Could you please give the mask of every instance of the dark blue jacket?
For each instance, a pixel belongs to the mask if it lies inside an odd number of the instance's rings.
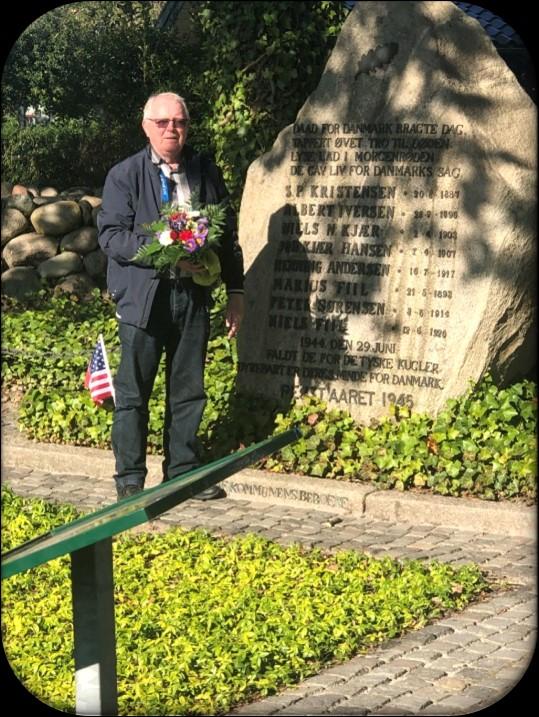
[[[160,277],[152,267],[130,261],[141,245],[152,242],[152,238],[141,226],[159,219],[161,204],[161,187],[158,168],[151,160],[150,146],[116,165],[109,172],[105,182],[101,208],[98,218],[99,244],[108,257],[107,284],[110,295],[117,305],[117,317],[123,322],[143,328],[147,326],[151,308]],[[199,195],[201,204],[216,204],[229,197],[220,170],[208,159],[195,153],[188,147],[184,147],[182,156],[191,192]],[[233,211],[229,208],[226,227],[218,252],[221,262],[223,280],[229,293],[243,289],[243,261],[241,249],[237,240],[236,220]]]

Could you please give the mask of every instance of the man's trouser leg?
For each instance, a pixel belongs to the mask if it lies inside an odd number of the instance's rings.
[[[166,405],[163,441],[164,450],[163,475],[165,480],[171,479],[199,465],[200,459],[197,450],[197,434],[206,402],[204,387],[204,373],[206,353],[209,334],[209,311],[206,303],[204,290],[191,281],[187,281],[171,291],[171,316],[173,325],[165,340],[166,356]]]
[[[118,487],[129,485],[135,485],[143,489],[147,472],[146,463],[146,455],[149,413],[148,404],[162,351],[162,342],[160,338],[145,330],[126,324],[119,324],[119,332],[122,353],[120,365],[114,381],[116,402],[114,420],[112,430],[112,445],[116,461],[116,471],[115,478]]]

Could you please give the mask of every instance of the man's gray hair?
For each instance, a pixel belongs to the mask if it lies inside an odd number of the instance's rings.
[[[153,105],[154,100],[158,98],[166,98],[177,101],[182,107],[185,115],[188,120],[190,117],[186,102],[184,98],[174,93],[171,92],[155,93],[149,97],[144,107],[143,114],[143,119],[151,118],[151,109]]]

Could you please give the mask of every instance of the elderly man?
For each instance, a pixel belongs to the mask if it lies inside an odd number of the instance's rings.
[[[131,261],[138,249],[152,240],[141,225],[158,220],[162,204],[173,202],[184,205],[195,192],[202,204],[217,204],[228,196],[220,171],[211,161],[186,146],[190,115],[183,98],[173,93],[161,93],[150,97],[144,108],[142,127],[149,141],[147,147],[113,167],[106,178],[98,221],[100,246],[109,258],[107,277],[108,290],[116,305],[121,345],[121,360],[115,381],[116,404],[112,432],[112,443],[116,461],[115,481],[119,500],[143,490],[147,472],[146,461],[149,401],[161,355],[166,352],[166,400],[163,442],[163,480],[168,480],[199,465],[196,447],[196,437],[205,404],[204,367],[209,331],[209,310],[212,291],[193,282],[192,275],[204,268],[187,261],[178,262],[175,278],[164,278],[151,267]],[[228,298],[226,322],[230,338],[238,332],[243,314],[243,258],[237,239],[235,217],[229,208],[226,229],[218,251]],[[198,493],[197,498],[205,500],[226,495],[218,485]]]

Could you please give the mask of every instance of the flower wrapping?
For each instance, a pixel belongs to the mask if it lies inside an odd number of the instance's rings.
[[[221,238],[226,220],[226,202],[220,204],[194,208],[192,203],[178,208],[168,204],[162,207],[160,219],[149,224],[142,225],[144,230],[154,236],[150,243],[141,246],[131,261],[149,265],[161,273],[174,272],[178,261],[185,260],[202,265],[205,270],[192,275],[193,281],[198,284],[208,286],[216,282],[220,276],[221,268],[219,259],[213,248],[218,246]]]

